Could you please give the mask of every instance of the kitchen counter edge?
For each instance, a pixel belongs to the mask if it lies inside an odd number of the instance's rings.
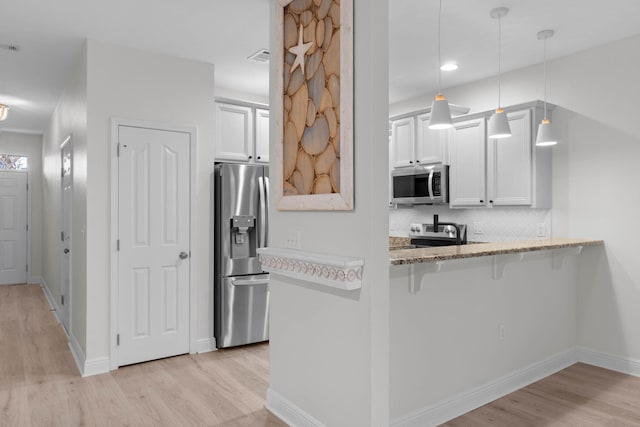
[[[597,246],[605,244],[603,240],[582,239],[574,238],[551,238],[540,240],[529,240],[487,243],[481,243],[470,245],[462,245],[438,247],[407,249],[398,249],[390,251],[390,265],[403,265],[479,257],[497,255],[502,255],[526,252],[588,246]]]

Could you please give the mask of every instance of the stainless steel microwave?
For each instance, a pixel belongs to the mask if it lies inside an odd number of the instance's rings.
[[[449,166],[441,164],[431,164],[405,168],[400,168],[392,170],[392,203],[397,204],[449,204]]]

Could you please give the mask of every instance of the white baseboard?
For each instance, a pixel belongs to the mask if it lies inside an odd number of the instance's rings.
[[[60,308],[54,298],[45,282],[44,278],[37,276],[32,276],[32,282],[35,284],[39,284],[42,289],[49,304],[58,322],[58,323],[62,324],[60,316],[61,314]]]
[[[577,362],[577,355],[575,347],[563,352],[492,381],[477,387],[453,396],[435,404],[416,411],[391,421],[391,427],[419,427],[436,426],[468,412],[559,371]]]
[[[322,423],[307,413],[280,394],[269,388],[267,392],[266,408],[288,425],[294,427],[326,427]]]
[[[630,375],[640,377],[640,360],[623,357],[595,351],[584,347],[576,347],[578,360],[581,362]]]
[[[196,340],[195,353],[204,353],[214,351],[216,350],[216,342],[214,337],[210,337],[212,338],[205,338]]]
[[[91,376],[110,372],[110,358],[106,357],[101,358],[87,359],[78,342],[74,335],[70,332],[69,336],[69,340],[68,344],[79,371],[82,377]]]

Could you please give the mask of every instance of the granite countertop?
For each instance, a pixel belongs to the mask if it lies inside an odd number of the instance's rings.
[[[401,239],[403,238],[390,238],[390,261],[390,265],[398,265],[440,261],[456,259],[508,254],[583,246],[595,246],[605,244],[602,240],[567,238],[554,238],[539,240],[530,240],[474,244],[470,245],[459,245],[439,247],[404,249],[397,248],[402,240],[394,240],[396,245],[392,247],[392,239]]]

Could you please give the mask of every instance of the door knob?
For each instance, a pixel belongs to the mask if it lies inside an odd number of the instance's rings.
[[[186,259],[190,256],[189,255],[188,253],[183,251],[184,252],[180,252],[179,257],[181,259]]]
[[[65,248],[63,252],[66,254],[67,254],[71,251],[67,248]]]

